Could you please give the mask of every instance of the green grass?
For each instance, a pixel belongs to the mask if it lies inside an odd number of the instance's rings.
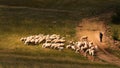
[[[90,10],[92,6],[93,10],[97,8],[100,9],[105,9],[114,7],[119,6],[120,1],[118,0],[96,0],[98,1],[94,0],[83,0],[85,1],[81,0],[77,1],[79,0],[58,0],[60,1],[56,0],[45,0],[47,1],[43,0],[10,0],[12,1],[6,0],[0,0],[0,4],[2,5],[6,5],[21,6],[33,7],[42,8],[47,8],[51,9],[49,8],[56,9],[65,9],[74,10],[89,9],[90,7]]]
[[[40,68],[38,67],[47,68],[45,67],[50,68],[61,68],[61,67],[65,68],[67,67],[72,68],[76,67],[91,68],[120,68],[118,67],[117,66],[104,63],[98,62],[100,63],[88,61],[86,60],[81,60],[75,59],[68,57],[70,58],[66,57],[43,57],[29,56],[25,56],[10,54],[3,54],[1,55],[0,53],[0,61],[1,59],[0,63],[0,67],[3,68],[15,68],[15,67],[19,68],[23,67],[21,68]]]
[[[110,27],[110,32],[108,33],[109,36],[112,36],[113,33],[114,32],[114,30],[117,30],[117,32],[116,33],[118,33],[116,35],[119,35],[116,37],[117,39],[113,39],[114,40],[120,41],[120,25],[119,24],[114,24],[114,23],[108,23]],[[117,49],[113,49],[110,47],[106,49],[110,53],[118,57],[118,58],[120,58],[120,50]],[[111,44],[107,44],[111,46]],[[119,46],[115,46],[119,48]],[[115,35],[115,34],[114,34]]]
[[[119,7],[120,6],[119,2],[120,4],[120,1],[118,0],[10,0],[12,1],[6,0],[0,0],[0,5],[10,6],[25,7],[43,9],[52,9],[53,11],[57,9],[58,10],[66,10],[62,12],[67,12],[72,14],[66,14],[72,16],[74,16],[73,18],[77,19],[76,18],[78,17],[76,16],[85,17],[96,15],[98,15],[102,13],[110,11],[113,11],[117,8],[115,7]],[[52,10],[47,10],[50,11]]]
[[[112,32],[116,29],[117,30],[118,38],[116,39],[120,40],[120,27],[119,29],[120,25],[118,24],[109,24],[109,25],[111,28],[111,32],[110,32],[112,36]]]
[[[83,0],[56,0],[10,0],[12,1],[6,0],[0,0],[0,64],[0,68],[39,68],[39,67],[46,68],[71,68],[75,67],[84,68],[117,68],[119,67],[110,64],[93,62],[88,61],[86,58],[81,55],[77,54],[72,51],[68,50],[64,50],[63,52],[60,52],[56,50],[49,49],[45,49],[41,48],[41,45],[33,46],[28,46],[23,44],[19,39],[22,37],[24,37],[41,33],[44,34],[52,34],[54,33],[59,34],[62,36],[66,37],[66,40],[70,40],[72,39],[77,40],[77,38],[75,36],[76,32],[75,29],[79,22],[82,18],[87,17],[98,15],[102,13],[108,11],[116,9],[113,7],[119,6],[120,1],[118,0],[114,1],[116,0]],[[40,10],[42,9],[49,9],[47,10]],[[16,6],[17,7],[12,7],[12,6]],[[1,5],[3,5],[5,6],[1,6]]]

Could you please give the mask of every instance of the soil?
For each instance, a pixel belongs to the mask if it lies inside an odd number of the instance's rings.
[[[79,24],[76,29],[77,33],[76,34],[77,38],[81,39],[79,38],[82,36],[88,36],[88,40],[91,41],[93,41],[94,45],[98,45],[97,57],[102,60],[115,65],[120,66],[120,59],[117,57],[106,51],[105,49],[109,47],[109,45],[107,45],[107,42],[111,40],[108,40],[108,39],[106,35],[106,31],[104,30],[106,30],[106,26],[104,21],[97,20],[99,19],[97,18],[91,18],[89,19],[83,19]],[[102,32],[103,34],[103,40],[101,43],[99,37],[99,32]]]

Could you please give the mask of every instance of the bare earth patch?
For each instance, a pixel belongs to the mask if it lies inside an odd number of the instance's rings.
[[[106,34],[105,36],[105,28],[106,30],[105,26],[104,21],[97,20],[99,19],[97,18],[93,18],[89,19],[84,19],[81,21],[76,29],[77,33],[76,34],[79,39],[80,39],[80,37],[85,35],[88,36],[88,40],[91,41],[93,41],[94,45],[98,45],[99,49],[97,53],[97,57],[100,59],[112,64],[114,64],[118,66],[120,66],[120,59],[106,51],[105,48],[108,48],[107,42],[109,41],[107,38]],[[99,32],[102,32],[103,34],[103,42],[100,42],[99,39]]]

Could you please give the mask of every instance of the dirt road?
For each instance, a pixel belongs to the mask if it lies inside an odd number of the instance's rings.
[[[99,47],[99,49],[97,55],[98,58],[112,64],[114,64],[118,66],[120,66],[120,59],[113,55],[109,53],[104,49],[108,47],[109,46],[105,43],[109,40],[106,39],[105,32],[105,25],[103,21],[96,20],[98,19],[96,18],[92,18],[90,19],[83,19],[79,24],[77,28],[76,27],[77,33],[76,34],[79,39],[80,37],[85,35],[88,36],[88,40],[91,41],[93,41],[95,45],[98,45]],[[103,34],[103,42],[100,42],[99,39],[99,32],[102,32]]]

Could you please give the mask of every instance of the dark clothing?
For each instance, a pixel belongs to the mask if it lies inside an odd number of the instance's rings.
[[[102,42],[103,33],[102,35],[101,31],[99,35],[100,39],[100,42]]]

